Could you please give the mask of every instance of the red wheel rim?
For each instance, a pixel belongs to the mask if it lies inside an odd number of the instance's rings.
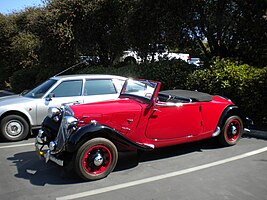
[[[102,145],[95,145],[86,151],[86,153],[85,153],[82,161],[83,165],[84,168],[87,173],[95,175],[100,174],[106,171],[106,169],[108,169],[112,161],[112,155],[110,151],[106,146]]]
[[[239,138],[240,134],[240,129],[241,125],[239,120],[235,119],[233,120],[231,120],[227,123],[226,128],[226,137],[228,141],[233,142],[237,140]]]

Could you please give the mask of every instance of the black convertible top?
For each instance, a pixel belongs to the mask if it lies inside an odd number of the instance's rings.
[[[212,95],[209,94],[196,91],[182,90],[166,90],[164,91],[160,91],[160,94],[167,95],[169,95],[173,97],[177,97],[188,98],[192,99],[192,101],[196,102],[208,102],[212,100]]]

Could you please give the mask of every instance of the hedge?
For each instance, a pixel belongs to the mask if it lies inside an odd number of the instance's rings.
[[[267,108],[266,104],[267,100],[267,67],[263,68],[258,68],[244,64],[238,62],[230,59],[224,59],[216,58],[212,64],[209,69],[199,70],[194,71],[193,73],[189,75],[186,85],[188,89],[201,91],[213,94],[218,94],[229,98],[239,106],[245,115],[253,119],[256,124],[267,125]]]
[[[93,74],[110,74],[124,76],[124,77],[139,78],[153,80],[157,80],[162,82],[162,89],[174,89],[178,88],[183,89],[185,88],[185,84],[187,80],[187,76],[193,72],[194,68],[192,65],[190,65],[183,61],[177,60],[173,60],[171,61],[164,61],[152,63],[143,64],[139,65],[132,65],[120,67],[102,67],[104,66],[98,67],[89,67],[78,72],[80,73]]]

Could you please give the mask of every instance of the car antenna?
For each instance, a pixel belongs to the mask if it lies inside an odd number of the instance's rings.
[[[73,65],[70,67],[60,72],[53,76],[55,77],[60,75],[66,72],[66,71],[70,71],[69,70],[78,66],[82,64],[88,64],[87,61],[84,60],[84,61],[78,63],[74,65]]]

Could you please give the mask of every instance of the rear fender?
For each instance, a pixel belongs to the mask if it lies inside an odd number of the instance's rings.
[[[229,117],[234,115],[238,116],[242,119],[244,128],[249,128],[249,124],[251,123],[248,118],[244,117],[244,115],[243,115],[238,107],[239,106],[233,105],[229,105],[231,106],[226,107],[223,112],[220,118],[217,126],[221,128],[222,129],[226,121]]]
[[[114,143],[118,149],[119,150],[135,150],[137,149],[145,151],[153,150],[155,148],[151,145],[139,144],[129,139],[114,129],[104,125],[98,124],[90,124],[85,126],[81,127],[71,134],[66,145],[66,150],[69,152],[74,152],[83,144],[87,141],[93,138],[100,137],[102,137],[108,139]]]

